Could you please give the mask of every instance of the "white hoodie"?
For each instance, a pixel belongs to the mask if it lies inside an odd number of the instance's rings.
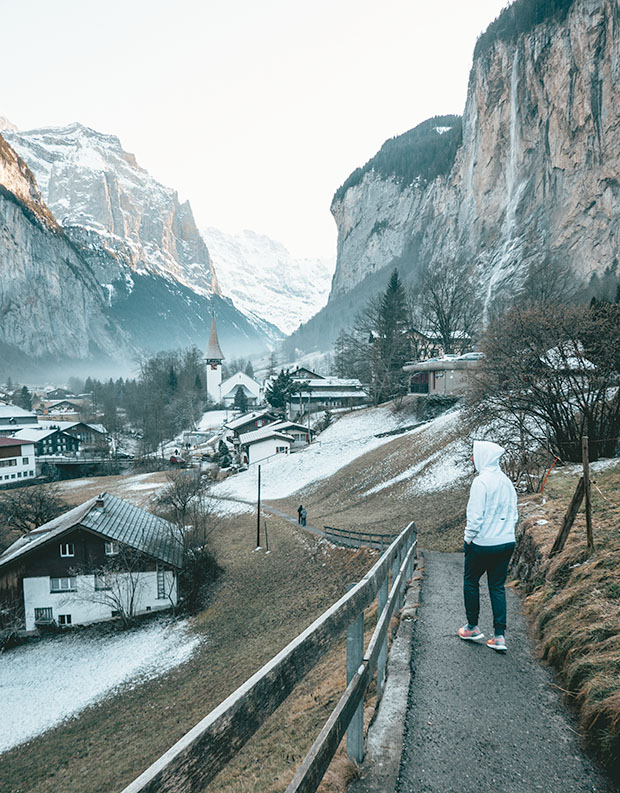
[[[478,473],[471,486],[467,510],[467,523],[464,534],[465,543],[473,541],[476,545],[485,546],[499,545],[515,541],[515,526],[517,519],[517,494],[509,478],[500,470],[499,461],[505,450],[496,443],[485,441],[474,441],[473,448],[474,464]]]

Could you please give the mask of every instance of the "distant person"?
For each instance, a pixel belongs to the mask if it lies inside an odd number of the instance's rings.
[[[484,634],[478,629],[479,606],[479,580],[486,571],[493,616],[494,638],[487,640],[487,645],[498,652],[506,652],[505,632],[506,628],[506,606],[505,585],[509,562],[515,546],[515,526],[517,519],[517,494],[509,478],[500,470],[499,460],[506,451],[496,443],[485,441],[474,441],[472,461],[478,473],[471,486],[467,510],[467,520],[464,536],[464,598],[467,623],[457,632],[461,638],[468,641],[479,642],[484,641]]]
[[[303,505],[300,504],[297,510],[298,516],[298,524],[301,524],[301,514],[304,509]]]
[[[301,524],[304,528],[306,525],[307,511],[304,506],[303,508],[302,506],[300,514]]]

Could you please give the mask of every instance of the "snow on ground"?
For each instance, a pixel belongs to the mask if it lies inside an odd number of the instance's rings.
[[[379,407],[352,412],[342,417],[324,431],[315,442],[296,454],[271,457],[261,464],[261,496],[268,501],[283,498],[315,482],[327,478],[357,458],[393,440],[394,436],[377,438],[374,433],[391,431],[411,424],[411,416],[394,413],[389,407]],[[252,502],[256,500],[258,471],[256,464],[246,471],[236,475],[215,486],[213,490],[213,496],[235,498]],[[416,433],[421,428],[416,428],[409,433]]]
[[[126,633],[110,635],[67,634],[32,645],[18,647],[2,655],[0,665],[0,697],[3,715],[0,721],[0,753],[49,729],[120,688],[130,688],[146,680],[151,679],[188,660],[200,642],[200,638],[188,632],[188,622],[184,621],[173,624],[156,623]]]
[[[57,483],[64,489],[72,489],[88,485],[93,484],[94,480],[90,479],[77,479],[79,480],[67,481]]]
[[[234,501],[217,498],[209,498],[209,506],[216,515],[224,517],[229,517],[242,514],[249,514],[254,512],[254,505],[238,501]]]
[[[212,410],[204,413],[198,424],[197,429],[201,431],[218,429],[227,421],[232,419],[235,414],[229,410]]]
[[[154,490],[160,488],[164,486],[164,484],[160,482],[154,482],[150,483],[142,483],[123,485],[123,490],[130,491]]]

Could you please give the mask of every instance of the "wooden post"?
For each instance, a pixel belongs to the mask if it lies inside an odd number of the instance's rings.
[[[267,523],[265,518],[264,523],[264,530],[266,546],[266,552],[269,552],[269,545],[267,527]]]
[[[388,650],[388,637],[387,632],[381,646],[378,659],[377,674],[377,692],[380,697],[385,682]],[[380,587],[378,594],[378,618],[379,620],[388,600],[388,575],[386,571],[385,577]]]
[[[552,556],[562,550],[566,542],[569,533],[572,526],[584,496],[584,477],[580,478],[568,509],[564,518],[563,524],[555,540],[549,555]]]
[[[256,548],[260,547],[260,521],[261,487],[261,467],[262,466],[258,465],[258,484],[257,507],[257,529]]]
[[[362,611],[357,619],[347,628],[347,685],[349,684],[363,661],[364,649],[363,645],[364,637],[364,615]],[[351,721],[347,731],[347,753],[348,757],[360,764],[363,758],[363,698]]]
[[[588,436],[583,436],[582,441],[582,451],[583,473],[584,486],[585,506],[587,540],[588,550],[594,551],[594,544],[592,528],[591,503],[589,465],[589,440]]]

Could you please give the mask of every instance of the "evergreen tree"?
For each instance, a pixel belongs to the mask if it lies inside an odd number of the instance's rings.
[[[252,378],[254,378],[254,371],[253,366],[250,360],[248,360],[248,361],[245,368],[245,374]]]
[[[243,413],[247,411],[247,398],[245,393],[245,389],[240,385],[235,392],[234,407],[239,410]]]
[[[282,413],[285,412],[287,403],[290,401],[291,397],[297,390],[297,386],[290,373],[289,369],[282,369],[276,378],[266,387],[265,398],[274,409]]]
[[[178,379],[175,371],[173,366],[171,364],[168,376],[168,387],[171,393],[175,393],[177,389],[178,383]]]
[[[232,461],[228,447],[222,438],[219,442],[218,447],[217,460],[220,467],[225,468],[229,467],[231,465]]]
[[[24,385],[20,390],[15,400],[16,405],[28,411],[32,409],[32,398],[27,386]]]
[[[407,302],[406,294],[396,268],[390,276],[387,288],[379,301],[376,334],[372,344],[375,382],[375,400],[379,402],[401,394],[407,378],[402,368],[409,357],[409,336]]]
[[[270,354],[269,361],[269,366],[267,374],[268,377],[275,375],[277,367],[278,362],[277,357],[275,350],[272,350]]]

